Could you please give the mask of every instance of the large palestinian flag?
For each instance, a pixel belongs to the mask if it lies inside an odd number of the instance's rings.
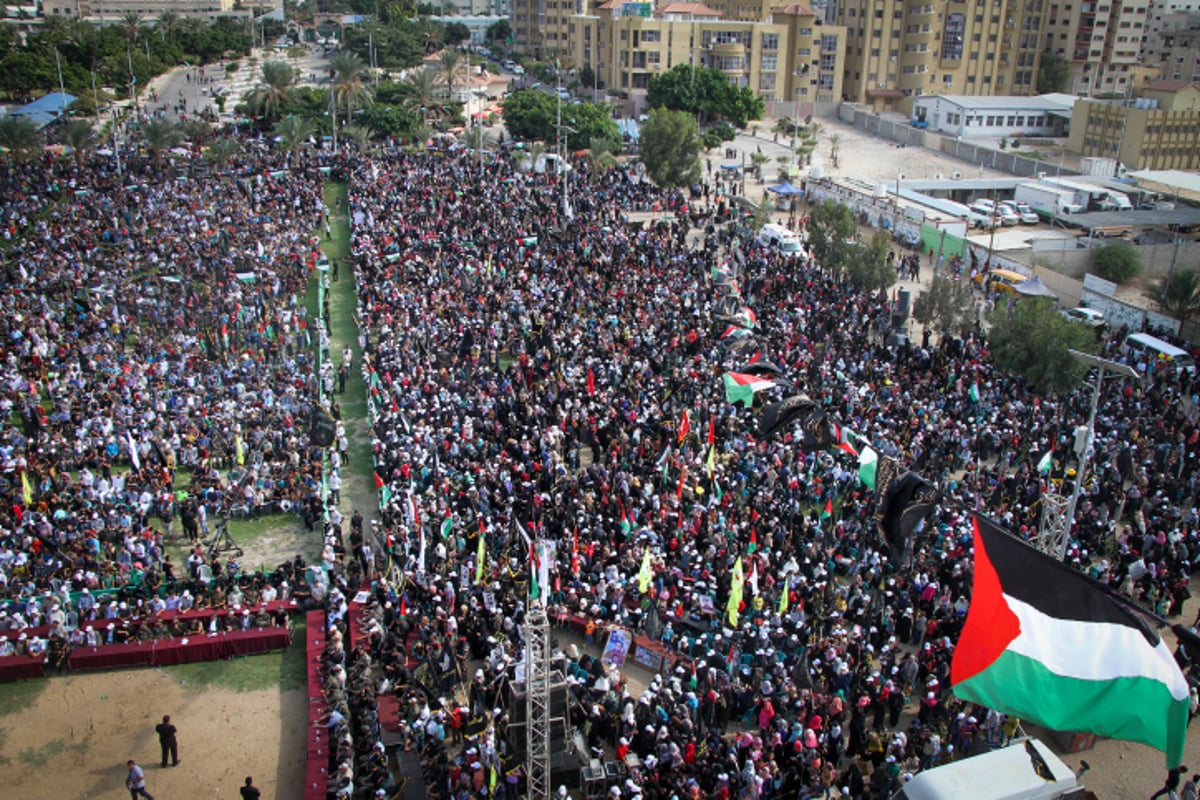
[[[1072,568],[1029,547],[984,518],[976,516],[974,538],[975,565],[973,592],[965,625],[952,664],[952,684],[957,697],[1057,730],[1080,731],[1147,744],[1165,752],[1168,768],[1181,764],[1188,717],[1188,684],[1168,649],[1146,622]]]
[[[726,399],[730,403],[740,403],[748,409],[752,404],[755,393],[774,387],[777,382],[757,375],[745,374],[733,372],[726,372],[723,377]]]

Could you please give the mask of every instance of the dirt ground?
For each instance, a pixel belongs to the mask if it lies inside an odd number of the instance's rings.
[[[116,800],[129,797],[124,785],[126,760],[133,757],[146,770],[147,790],[160,800],[208,797],[235,797],[246,776],[252,775],[264,798],[290,799],[301,797],[307,717],[304,692],[282,693],[276,689],[241,693],[222,689],[193,690],[164,670],[143,669],[50,678],[41,692],[19,713],[0,716],[0,759],[7,783],[0,796],[30,798],[34,800]],[[160,754],[154,726],[168,713],[179,730],[180,766],[161,769]]]

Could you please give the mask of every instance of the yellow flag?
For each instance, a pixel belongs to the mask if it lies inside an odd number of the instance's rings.
[[[732,573],[730,595],[727,607],[728,618],[731,627],[737,628],[739,623],[739,611],[742,601],[744,579],[745,580],[741,557],[739,556],[735,562]]]
[[[640,593],[644,594],[648,592],[652,579],[653,575],[650,550],[648,546],[643,557],[642,563],[638,575],[638,588]]]
[[[710,447],[706,462],[707,474],[708,477],[711,481],[715,466],[715,445],[710,445]]]
[[[485,537],[481,522],[480,532],[478,538],[477,558],[475,582],[480,584],[483,580],[485,556],[486,555],[485,546]]]
[[[781,588],[780,598],[778,612],[781,616],[787,612],[789,602],[787,581],[786,577]]]
[[[24,471],[21,474],[24,504],[27,508],[32,506],[33,500],[33,491],[28,477],[28,473]]]
[[[235,442],[236,462],[239,466],[244,465],[245,460],[243,443],[240,434],[235,434]]]

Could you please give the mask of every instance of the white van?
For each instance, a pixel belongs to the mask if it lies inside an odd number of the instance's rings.
[[[1186,371],[1193,374],[1196,369],[1195,361],[1188,352],[1167,342],[1145,333],[1136,333],[1128,336],[1122,346],[1123,353],[1137,356],[1146,355],[1155,360],[1160,359],[1165,359],[1174,363],[1178,371]]]
[[[758,242],[789,258],[796,258],[802,255],[803,250],[800,238],[797,234],[782,225],[774,224],[765,224],[758,235]]]
[[[1085,790],[1078,783],[1072,770],[1043,743],[1035,739],[1018,740],[1007,747],[954,762],[918,773],[894,796],[893,800],[1032,800],[1055,800],[1059,798],[1083,798]]]

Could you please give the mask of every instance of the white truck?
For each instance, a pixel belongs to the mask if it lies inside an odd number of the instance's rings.
[[[1024,183],[1018,185],[1014,192],[1014,201],[1026,204],[1042,217],[1052,220],[1064,215],[1084,212],[1087,208],[1079,202],[1074,193],[1066,189],[1041,183]]]
[[[1052,177],[1047,176],[1039,179],[1041,183],[1065,189],[1073,192],[1078,202],[1087,210],[1110,211],[1125,211],[1134,209],[1132,203],[1124,193],[1094,183],[1056,176]]]
[[[1082,800],[1086,791],[1077,781],[1077,775],[1043,743],[1035,739],[1023,739],[1004,748],[957,761],[918,773],[895,794],[892,800],[1066,800]]]

